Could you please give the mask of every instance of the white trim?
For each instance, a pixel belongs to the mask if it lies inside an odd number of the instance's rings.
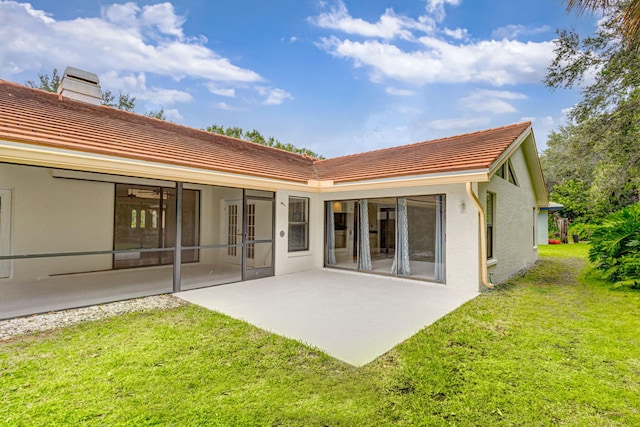
[[[0,156],[4,162],[26,165],[48,167],[56,170],[56,177],[73,178],[79,177],[88,172],[87,178],[102,181],[105,175],[133,177],[153,180],[236,187],[267,191],[294,190],[316,193],[328,193],[346,191],[360,191],[369,189],[394,188],[446,184],[463,184],[467,182],[489,182],[489,170],[485,169],[395,177],[335,183],[331,180],[318,180],[310,179],[305,182],[299,182],[235,173],[223,172],[198,168],[160,163],[50,147],[0,140]]]

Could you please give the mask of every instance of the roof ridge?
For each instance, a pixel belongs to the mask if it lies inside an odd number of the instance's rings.
[[[397,146],[387,147],[373,150],[325,159],[315,159],[314,164],[340,159],[344,159],[377,153],[385,151],[396,151],[401,149],[413,147],[424,144],[430,144],[450,140],[496,131],[509,128],[513,128],[526,125],[528,127],[532,125],[531,121],[521,122],[483,130],[476,131],[428,140]]]

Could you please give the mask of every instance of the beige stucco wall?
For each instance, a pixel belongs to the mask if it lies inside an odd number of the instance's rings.
[[[521,147],[510,157],[519,186],[514,185],[497,176],[493,176],[490,183],[480,183],[478,196],[483,206],[486,202],[486,191],[493,192],[496,196],[495,202],[496,206],[494,256],[489,262],[488,272],[493,283],[499,283],[503,282],[516,273],[532,265],[537,259],[537,213],[534,209],[536,205],[530,176],[528,172],[524,156]]]
[[[0,188],[10,189],[12,193],[11,253],[20,255],[34,254],[113,250],[114,204],[115,183],[97,181],[113,179],[124,182],[172,187],[175,183],[144,179],[81,174],[44,168],[6,164],[0,164]],[[12,278],[2,280],[38,280],[46,277],[63,274],[108,270],[112,268],[112,255],[101,255],[45,258],[12,261]],[[225,200],[234,200],[242,204],[242,190],[232,188],[185,184],[185,188],[200,190],[200,245],[226,244]],[[225,251],[214,249],[202,249],[200,253],[200,262],[205,263],[219,260]]]
[[[12,240],[11,245],[13,254],[28,254],[111,250],[113,245],[113,228],[114,186],[107,183],[54,178],[51,169],[4,164],[0,164],[0,188],[12,188],[13,196]],[[111,255],[106,255],[66,258],[48,258],[13,262],[13,276],[17,279],[46,276],[73,272],[101,270],[111,268]]]
[[[278,275],[322,267],[324,262],[324,202],[331,200],[342,200],[368,198],[444,194],[446,198],[446,250],[445,254],[446,272],[446,286],[477,290],[479,285],[478,230],[477,212],[468,198],[464,185],[460,184],[418,187],[408,187],[400,189],[390,189],[334,192],[329,194],[306,194],[301,192],[279,191],[276,197],[276,274]],[[286,206],[290,195],[310,198],[310,251],[289,253],[287,247],[288,213]],[[280,237],[280,231],[284,231],[284,237]]]

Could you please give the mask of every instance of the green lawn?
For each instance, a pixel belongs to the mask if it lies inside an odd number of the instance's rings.
[[[461,425],[465,426],[536,425],[619,426],[640,425],[640,291],[613,290],[592,274],[584,275],[586,244],[540,247],[543,258],[533,271],[473,300],[363,368],[354,368],[301,344],[262,331],[239,321],[191,305],[168,311],[136,313],[0,343],[0,425],[135,425],[308,426]]]

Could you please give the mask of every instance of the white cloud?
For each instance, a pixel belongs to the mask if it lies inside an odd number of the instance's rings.
[[[463,108],[477,112],[491,112],[495,114],[500,114],[516,112],[517,110],[514,106],[504,100],[518,100],[527,98],[525,95],[520,93],[507,91],[485,90],[476,90],[470,95],[460,100],[460,103]]]
[[[322,38],[318,46],[335,57],[352,59],[356,67],[369,67],[371,71],[371,80],[378,81],[388,78],[414,84],[480,82],[498,86],[521,83],[538,83],[544,74],[547,66],[554,56],[552,42],[535,43],[504,40],[500,41],[485,41],[456,45],[431,37],[421,37],[422,49],[405,51],[392,44],[375,41],[357,42],[332,36],[327,38]]]
[[[141,22],[148,26],[155,26],[163,34],[175,36],[179,38],[183,38],[183,32],[181,28],[185,21],[184,17],[177,16],[171,3],[166,2],[160,4],[144,6],[140,18]]]
[[[474,130],[489,125],[490,121],[489,117],[475,117],[471,118],[457,118],[434,120],[427,123],[428,127],[440,131],[446,131],[451,134],[460,134],[470,130]]]
[[[427,0],[427,4],[426,8],[429,13],[435,16],[435,18],[439,23],[443,20],[446,14],[445,13],[444,6],[448,4],[448,5],[457,6],[461,3],[462,0]]]
[[[103,90],[121,91],[129,94],[140,100],[150,101],[154,104],[164,106],[176,103],[183,103],[193,101],[193,96],[187,92],[179,90],[154,87],[148,88],[146,82],[146,73],[132,74],[134,73],[121,74],[112,71],[103,74],[100,78]]]
[[[393,87],[387,87],[385,91],[386,91],[387,94],[397,96],[411,96],[415,94],[415,92],[411,90],[401,89]]]
[[[169,3],[140,7],[133,3],[104,6],[101,17],[56,21],[43,11],[35,10],[28,4],[14,1],[0,2],[0,39],[11,42],[0,45],[0,75],[10,75],[32,69],[39,70],[46,67],[72,65],[95,72],[101,75],[109,71],[135,73],[143,72],[172,77],[177,80],[187,76],[213,81],[237,83],[254,83],[264,80],[256,72],[233,65],[229,59],[221,57],[203,44],[204,38],[184,39],[182,30],[183,18],[176,15],[173,6]]]
[[[230,97],[235,97],[236,93],[235,89],[231,88],[223,88],[212,82],[208,82],[206,86],[210,93],[221,96]]]
[[[263,102],[264,105],[279,105],[283,103],[287,99],[293,100],[294,98],[291,94],[282,89],[266,87],[256,87],[256,89],[260,95],[267,97]]]
[[[235,107],[230,105],[225,102],[217,102],[214,107],[221,110],[230,111],[241,111],[244,109],[237,107]]]
[[[345,5],[342,0],[338,0],[330,9],[329,13],[323,13],[316,17],[310,17],[308,21],[321,28],[338,30],[348,34],[352,34],[367,37],[373,37],[382,38],[388,40],[398,38],[412,41],[415,37],[411,30],[415,30],[424,33],[428,33],[434,30],[434,21],[424,15],[417,20],[396,14],[391,8],[386,9],[384,13],[376,23],[371,23],[361,19],[351,17]]]
[[[446,28],[443,31],[444,34],[454,39],[459,40],[465,40],[469,39],[469,37],[468,30],[466,29],[456,28],[458,29],[453,30]]]
[[[164,113],[166,118],[171,121],[175,122],[179,122],[183,120],[184,118],[177,109],[164,109]]]
[[[539,27],[532,28],[522,25],[509,25],[502,27],[498,28],[493,31],[491,37],[494,39],[510,39],[508,40],[516,39],[520,36],[525,35],[532,35],[544,33],[551,31],[551,27],[546,25]]]

